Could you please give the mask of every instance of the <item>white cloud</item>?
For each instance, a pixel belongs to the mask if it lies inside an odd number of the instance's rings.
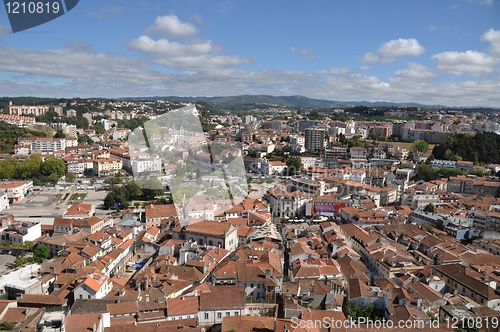
[[[155,53],[167,56],[173,56],[177,57],[182,56],[189,56],[205,54],[213,51],[213,47],[210,41],[203,40],[198,43],[190,44],[182,44],[176,41],[172,42],[166,39],[153,40],[148,36],[142,36],[129,42],[129,49],[145,52]]]
[[[383,43],[376,52],[369,52],[365,53],[362,62],[379,62],[386,63],[394,61],[396,57],[407,56],[417,56],[422,54],[425,52],[425,48],[414,38],[406,39],[400,38]]]
[[[191,23],[183,22],[175,15],[167,15],[163,16],[158,16],[154,22],[156,23],[148,27],[145,31],[146,34],[155,35],[167,38],[172,37],[190,37],[196,35],[198,32],[197,28],[193,25]]]
[[[10,33],[10,31],[2,25],[0,23],[0,36],[6,35]]]
[[[391,58],[408,55],[415,56],[421,55],[425,52],[425,48],[415,39],[404,39],[400,38],[396,40],[392,40],[381,45],[377,52],[380,55],[387,58]]]
[[[358,68],[362,71],[366,71],[371,70],[374,68],[370,66],[361,66]]]
[[[438,28],[437,26],[433,24],[429,24],[427,27],[427,30],[430,31],[434,31]]]
[[[491,73],[494,71],[494,67],[498,60],[484,53],[470,50],[465,52],[459,52],[453,51],[440,53],[432,56],[431,58],[437,61],[437,66],[438,70],[450,73],[459,76],[465,74],[473,76],[478,76]]]
[[[407,69],[398,70],[394,72],[394,76],[390,80],[391,82],[403,80],[411,81],[415,82],[416,81],[422,81],[429,82],[438,77],[438,75],[433,72],[427,67],[418,63],[410,62],[408,64],[409,68]]]
[[[171,68],[174,68],[180,71],[208,71],[232,67],[240,65],[246,65],[251,63],[251,61],[237,56],[218,56],[203,54],[203,55],[175,57],[159,57],[155,59],[155,63]]]
[[[486,33],[485,33],[481,36],[480,40],[482,41],[486,41],[490,43],[491,53],[495,55],[500,55],[500,30],[489,29]]]
[[[290,49],[292,53],[298,53],[299,55],[299,59],[302,60],[315,60],[315,56],[311,48],[305,48],[299,49],[295,47],[291,47]]]
[[[450,6],[447,8],[452,10],[457,8],[458,6],[458,4],[454,4]]]

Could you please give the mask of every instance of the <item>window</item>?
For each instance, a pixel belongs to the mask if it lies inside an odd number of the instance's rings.
[[[219,312],[217,314],[217,319],[221,319],[222,318],[222,314],[223,313]]]
[[[213,245],[213,241],[211,240],[209,240],[208,243],[211,247]]]
[[[484,303],[484,299],[482,297],[481,299],[481,303]]]
[[[226,316],[230,316],[230,312],[226,312]]]
[[[209,313],[205,313],[204,315],[204,319],[207,320],[209,319]]]
[[[254,284],[252,282],[250,286],[252,288],[254,288]]]
[[[88,295],[88,299],[91,299],[91,295]]]
[[[81,293],[79,296],[80,299],[83,299],[83,295]]]
[[[238,310],[237,312],[236,310],[234,313],[234,316],[238,316],[239,314]]]
[[[199,244],[202,245],[203,245],[203,239],[199,239]]]

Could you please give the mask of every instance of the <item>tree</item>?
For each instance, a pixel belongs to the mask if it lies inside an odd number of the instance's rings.
[[[141,189],[139,185],[133,180],[130,180],[125,186],[127,189],[129,193],[130,197],[130,199],[135,199],[139,197],[143,194]]]
[[[414,152],[419,152],[426,153],[428,150],[429,145],[426,141],[422,140],[417,140],[413,142],[411,148],[413,153]]]
[[[54,156],[53,155],[49,155],[42,164],[41,167],[41,173],[44,175],[48,176],[52,174],[56,174],[60,177],[64,176],[65,172],[65,165],[63,161],[58,159]]]
[[[435,213],[435,206],[431,203],[427,204],[424,208],[425,213],[426,212]]]
[[[53,185],[56,185],[59,181],[61,177],[56,173],[53,173],[51,174],[45,178],[45,181]]]
[[[47,247],[45,246],[40,245],[35,248],[33,257],[36,262],[41,263],[47,259],[48,259],[49,255],[49,251]]]
[[[4,322],[0,323],[0,330],[3,331],[10,331],[14,329],[15,325],[14,323],[6,321],[2,321]]]
[[[287,168],[287,174],[289,175],[293,175],[300,174],[302,171],[303,165],[300,157],[292,156],[287,158],[286,162]]]
[[[17,176],[21,179],[30,179],[38,177],[40,173],[40,169],[42,164],[42,159],[38,156],[32,155],[27,158],[20,164],[18,169]]]
[[[68,172],[65,177],[66,182],[72,183],[76,181],[76,175],[74,173],[70,172]]]
[[[163,185],[156,177],[151,177],[147,180],[141,185],[143,194],[145,199],[148,200],[155,199],[156,197],[164,194]]]
[[[54,138],[64,138],[67,136],[61,131],[57,131],[54,136]]]
[[[14,178],[16,174],[17,170],[19,166],[19,161],[16,159],[12,158],[8,158],[1,161],[0,162],[0,178],[10,180]]]

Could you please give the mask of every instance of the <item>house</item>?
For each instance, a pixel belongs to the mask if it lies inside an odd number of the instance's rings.
[[[476,302],[484,306],[498,310],[500,309],[500,297],[490,283],[486,276],[467,267],[457,264],[450,264],[446,265],[433,266],[434,275],[446,281],[445,291],[451,293],[456,292],[461,295],[467,296]],[[492,283],[496,284],[496,281],[491,280]]]
[[[75,299],[101,299],[105,297],[112,289],[112,283],[111,279],[102,272],[98,270],[94,270],[90,275],[83,279],[78,286],[76,286],[73,292]]]
[[[245,314],[245,286],[229,285],[219,286],[212,286],[210,293],[204,293],[200,294],[200,302],[198,314],[199,325],[221,324],[223,317],[240,316]]]
[[[81,219],[88,218],[94,215],[95,211],[95,207],[93,204],[80,202],[82,203],[79,203],[73,204],[63,213],[62,218],[71,219]]]
[[[280,188],[270,188],[267,192],[264,198],[269,204],[272,212],[274,216],[279,217],[297,216],[305,212],[305,205],[308,200],[305,194],[298,190],[293,192],[287,192]]]
[[[0,190],[0,212],[1,212],[8,209],[9,207],[9,200],[7,192],[7,190]]]
[[[84,230],[92,234],[96,232],[101,230],[104,226],[104,220],[97,217],[93,216],[91,217],[82,219],[78,218],[76,219],[58,218],[54,218],[54,233],[62,233],[71,234],[75,233],[75,229]]]
[[[158,205],[150,204],[145,207],[145,215],[146,223],[145,228],[147,229],[153,226],[160,228],[162,220],[170,218],[178,215],[176,207],[174,204]]]
[[[23,222],[17,222],[9,225],[6,229],[2,231],[1,236],[1,241],[8,241],[13,244],[19,243],[23,243],[27,241],[33,241],[37,239],[41,236],[41,226],[39,222],[25,221]]]
[[[13,182],[0,184],[0,191],[7,191],[7,197],[10,203],[19,202],[30,193],[32,192],[33,188],[33,182],[29,181],[25,182],[17,181],[18,182]]]
[[[237,248],[238,242],[237,228],[230,223],[226,222],[218,222],[205,220],[189,225],[178,231],[174,230],[173,235],[174,239],[183,239],[195,241],[200,245],[216,246],[232,251]]]

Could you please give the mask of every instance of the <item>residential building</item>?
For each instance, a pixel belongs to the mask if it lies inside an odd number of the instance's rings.
[[[41,106],[15,105],[8,105],[7,108],[9,114],[14,115],[23,115],[40,116],[45,114],[49,110],[49,106]]]
[[[327,136],[325,128],[306,128],[305,131],[305,149],[312,152],[321,152],[325,149],[326,143],[326,138]]]
[[[166,220],[172,217],[176,217],[178,215],[176,207],[174,204],[158,205],[152,204],[148,204],[145,209],[145,219],[146,223],[145,228],[147,229],[153,226],[160,228],[162,220]]]
[[[305,210],[305,205],[308,200],[305,194],[298,190],[293,192],[287,192],[282,189],[278,188],[271,188],[266,193],[263,198],[268,202],[272,212],[273,216],[283,218],[281,217],[297,216],[300,214],[304,214]]]
[[[21,201],[25,197],[32,192],[33,188],[33,181],[29,181],[25,182],[18,181],[16,182],[12,182],[8,183],[0,184],[0,191],[7,191],[7,196],[9,203],[13,203]]]
[[[199,325],[221,324],[223,317],[240,316],[245,315],[245,286],[229,285],[211,286],[210,293],[204,293],[200,294],[200,302],[198,316]]]
[[[181,230],[175,230],[173,235],[175,239],[180,239],[191,240],[195,242],[199,245],[203,245],[219,247],[232,251],[237,247],[238,243],[237,228],[228,222],[204,221],[190,224]]]
[[[17,244],[22,243],[29,241],[34,241],[41,236],[41,226],[39,222],[29,221],[25,221],[21,222],[18,222],[11,224],[5,229],[1,233],[1,241],[7,241],[13,244]]]
[[[114,175],[119,171],[122,169],[123,164],[120,158],[109,158],[107,159],[93,159],[93,174],[98,177],[105,176],[110,176]]]
[[[102,272],[98,270],[93,270],[95,271],[88,276],[78,285],[76,287],[73,292],[75,299],[101,299],[105,297],[112,289],[112,283],[111,279]]]

